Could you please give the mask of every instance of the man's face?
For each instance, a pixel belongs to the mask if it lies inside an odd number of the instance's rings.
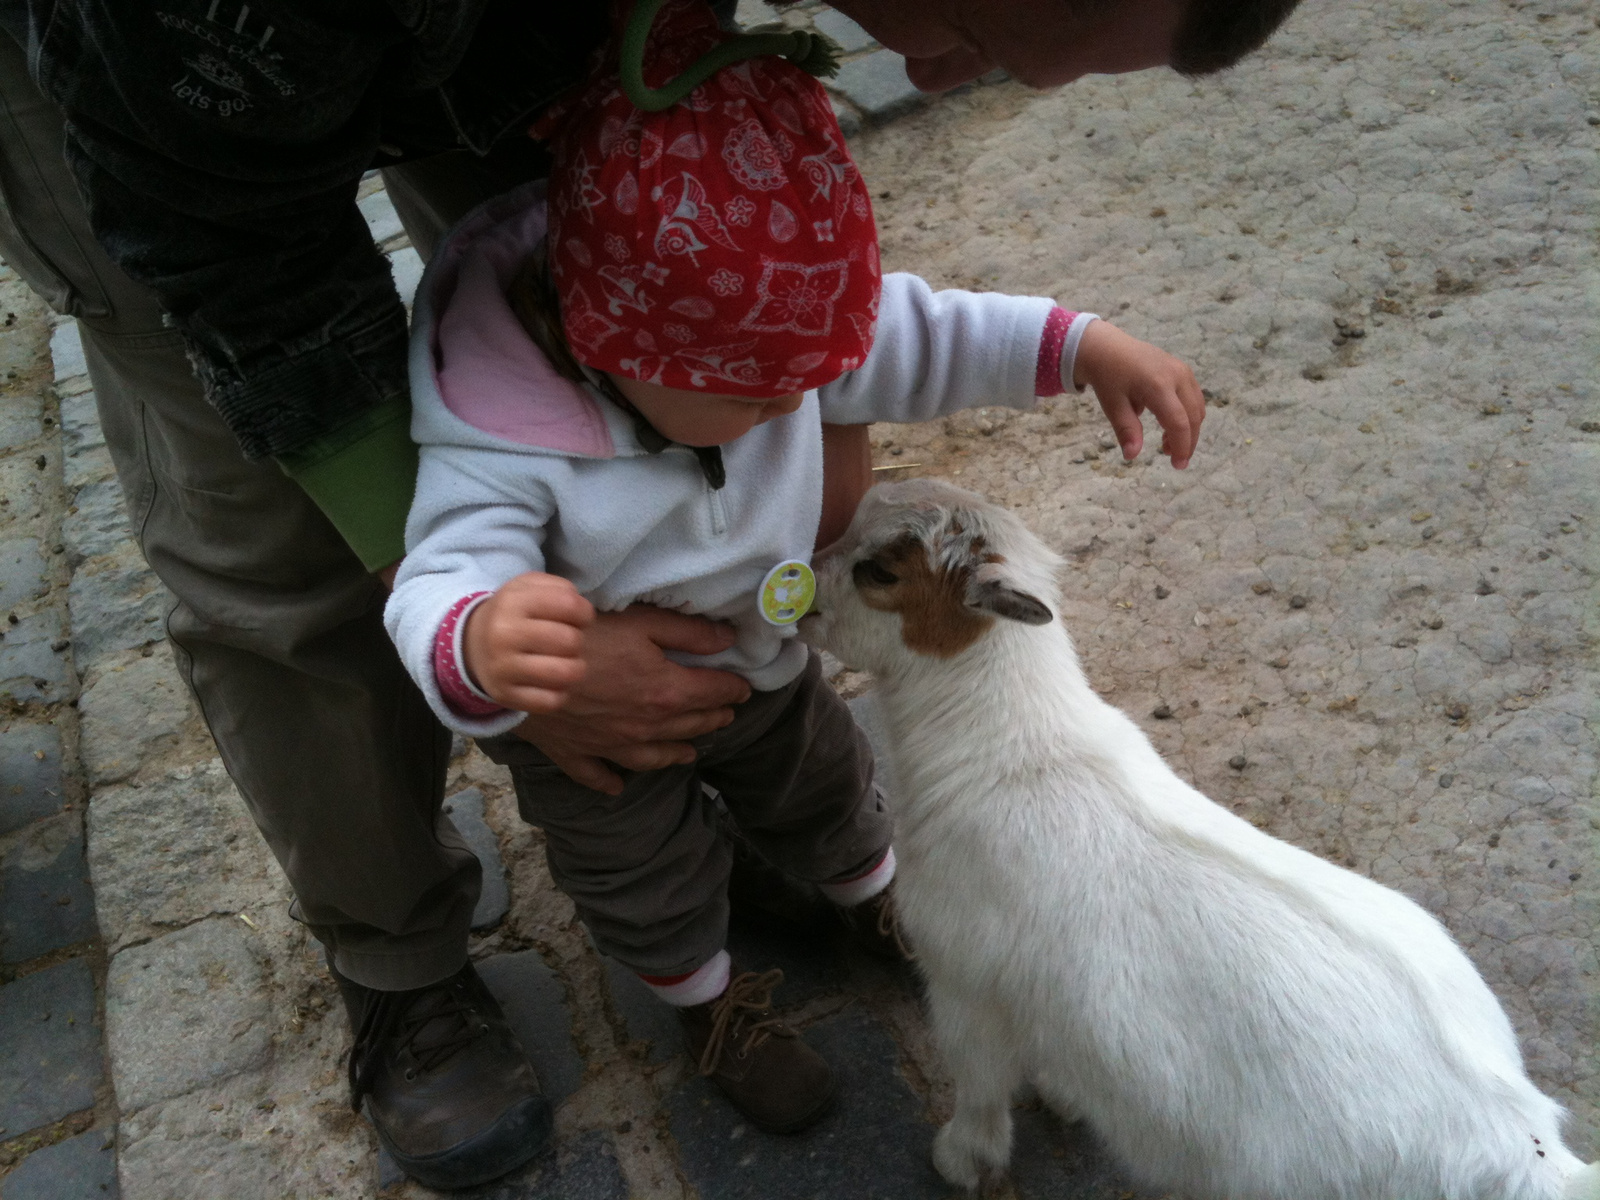
[[[922,91],[946,90],[1000,66],[1018,81],[1038,89],[1059,86],[1089,74],[1119,74],[1168,64],[1183,11],[1181,0],[1114,0],[1097,6],[1063,0],[834,0],[835,6],[850,15],[885,46],[906,56],[908,78]]]

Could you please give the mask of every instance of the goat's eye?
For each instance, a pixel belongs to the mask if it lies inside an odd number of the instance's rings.
[[[859,587],[875,586],[882,587],[893,585],[899,581],[899,577],[877,561],[869,559],[856,564],[853,569],[853,577],[855,584]]]

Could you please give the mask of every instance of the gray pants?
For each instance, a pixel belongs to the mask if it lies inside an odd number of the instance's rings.
[[[734,821],[763,857],[789,874],[817,883],[856,878],[878,863],[891,842],[891,818],[873,781],[872,751],[848,708],[822,677],[819,657],[813,651],[803,674],[781,690],[753,693],[728,726],[696,740],[697,762],[653,771],[624,772],[624,792],[614,797],[573,782],[530,744],[511,737],[483,741],[489,756],[511,767],[522,817],[543,829],[552,879],[570,896],[599,949],[643,975],[672,975],[691,972],[724,948],[729,912],[726,892],[732,857],[702,782],[716,788]]]
[[[201,392],[178,335],[165,327],[155,298],[116,267],[93,240],[79,195],[63,161],[62,116],[30,82],[22,49],[0,33],[0,254],[56,311],[77,316],[104,432],[139,544],[152,567],[177,599],[166,623],[179,670],[192,690],[228,769],[294,888],[301,913],[347,977],[375,988],[421,987],[454,973],[466,960],[469,921],[480,887],[480,865],[440,815],[449,739],[404,671],[380,621],[385,594],[310,500],[272,462],[249,462]],[[496,162],[451,153],[388,173],[397,208],[421,254],[472,205],[520,181]]]

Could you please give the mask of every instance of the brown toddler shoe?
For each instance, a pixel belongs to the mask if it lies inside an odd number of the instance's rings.
[[[770,1133],[793,1133],[810,1126],[824,1115],[836,1095],[837,1083],[830,1065],[772,1011],[771,993],[784,977],[781,969],[763,973],[747,972],[735,975],[721,997],[704,1004],[677,1009],[690,1054],[699,1063],[699,1071],[718,1086],[738,1110],[756,1126]]]
[[[909,963],[914,960],[915,955],[903,937],[899,924],[893,881],[884,890],[855,906],[835,909],[839,917],[857,943],[869,953],[878,958]]]

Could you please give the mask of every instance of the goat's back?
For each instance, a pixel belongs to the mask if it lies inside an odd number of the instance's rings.
[[[1572,1160],[1559,1145],[1560,1108],[1528,1083],[1510,1025],[1492,994],[1441,925],[1406,897],[1278,841],[1215,805],[1174,776],[1131,722],[1090,695],[1078,703],[1049,760],[1002,761],[1015,738],[945,737],[925,726],[912,734],[926,745],[959,743],[964,753],[941,763],[900,761],[908,793],[900,847],[903,912],[935,989],[946,987],[1000,1006],[1020,1031],[1045,1094],[1073,1100],[1119,1156],[1155,1183],[1212,1195],[1320,1197],[1554,1197]]]

